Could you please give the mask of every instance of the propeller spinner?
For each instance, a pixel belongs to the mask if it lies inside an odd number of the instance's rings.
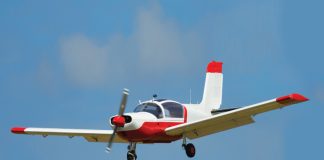
[[[107,152],[110,152],[111,150],[111,149],[118,127],[123,127],[125,124],[125,117],[123,116],[127,102],[127,98],[129,94],[129,90],[124,88],[122,98],[118,114],[118,116],[115,116],[112,121],[112,123],[114,126],[113,134],[111,136],[108,142],[106,149]]]

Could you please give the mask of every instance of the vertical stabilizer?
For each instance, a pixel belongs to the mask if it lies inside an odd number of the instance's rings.
[[[204,109],[205,110],[209,112],[214,109],[219,109],[222,101],[222,89],[223,81],[222,64],[224,63],[220,62],[213,61],[208,64],[206,72],[206,76],[204,89],[203,96],[202,100],[200,104]]]

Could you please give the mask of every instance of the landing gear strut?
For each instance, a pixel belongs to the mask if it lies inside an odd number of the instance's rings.
[[[136,160],[137,159],[136,150],[136,143],[132,142],[131,141],[128,147],[127,158],[127,160]]]
[[[192,143],[188,143],[187,145],[186,140],[186,139],[184,136],[183,141],[182,147],[185,149],[186,152],[186,155],[190,158],[194,157],[196,152],[196,150],[193,144]]]

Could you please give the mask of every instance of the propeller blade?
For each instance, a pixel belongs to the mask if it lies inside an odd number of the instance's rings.
[[[129,90],[128,89],[124,89],[123,94],[122,100],[120,106],[118,115],[120,116],[124,114],[122,113],[124,113],[127,102],[127,98],[129,94]]]
[[[116,125],[113,131],[113,133],[110,138],[107,145],[106,150],[108,153],[112,150],[111,149],[115,135],[118,127]]]
[[[125,108],[127,103],[127,99],[129,94],[129,90],[128,89],[124,89],[123,92],[122,99],[121,101],[118,115],[121,116],[124,114]],[[111,149],[113,142],[114,139],[118,128],[117,126],[114,126],[113,134],[111,136],[109,140],[107,145],[106,150],[108,153],[112,150]]]

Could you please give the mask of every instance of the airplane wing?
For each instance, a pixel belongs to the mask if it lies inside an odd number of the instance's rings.
[[[222,112],[207,118],[200,120],[192,122],[181,124],[176,126],[170,127],[165,130],[167,135],[171,135],[173,136],[178,135],[182,135],[190,139],[194,139],[211,134],[227,130],[233,128],[249,124],[254,122],[252,117],[255,115],[272,110],[278,109],[290,105],[297,103],[303,102],[308,100],[307,98],[299,94],[289,94],[291,95],[284,96],[274,99],[266,101],[252,105],[231,110],[226,112]]]
[[[77,136],[83,137],[84,138],[89,142],[108,142],[113,132],[112,130],[100,130],[80,129],[70,129],[50,128],[30,128],[16,127],[11,129],[11,132],[18,134],[38,135],[42,135],[43,137],[52,136],[66,136],[71,138]],[[116,135],[114,139],[115,144],[116,143],[128,143],[127,141],[121,138],[117,135]]]

